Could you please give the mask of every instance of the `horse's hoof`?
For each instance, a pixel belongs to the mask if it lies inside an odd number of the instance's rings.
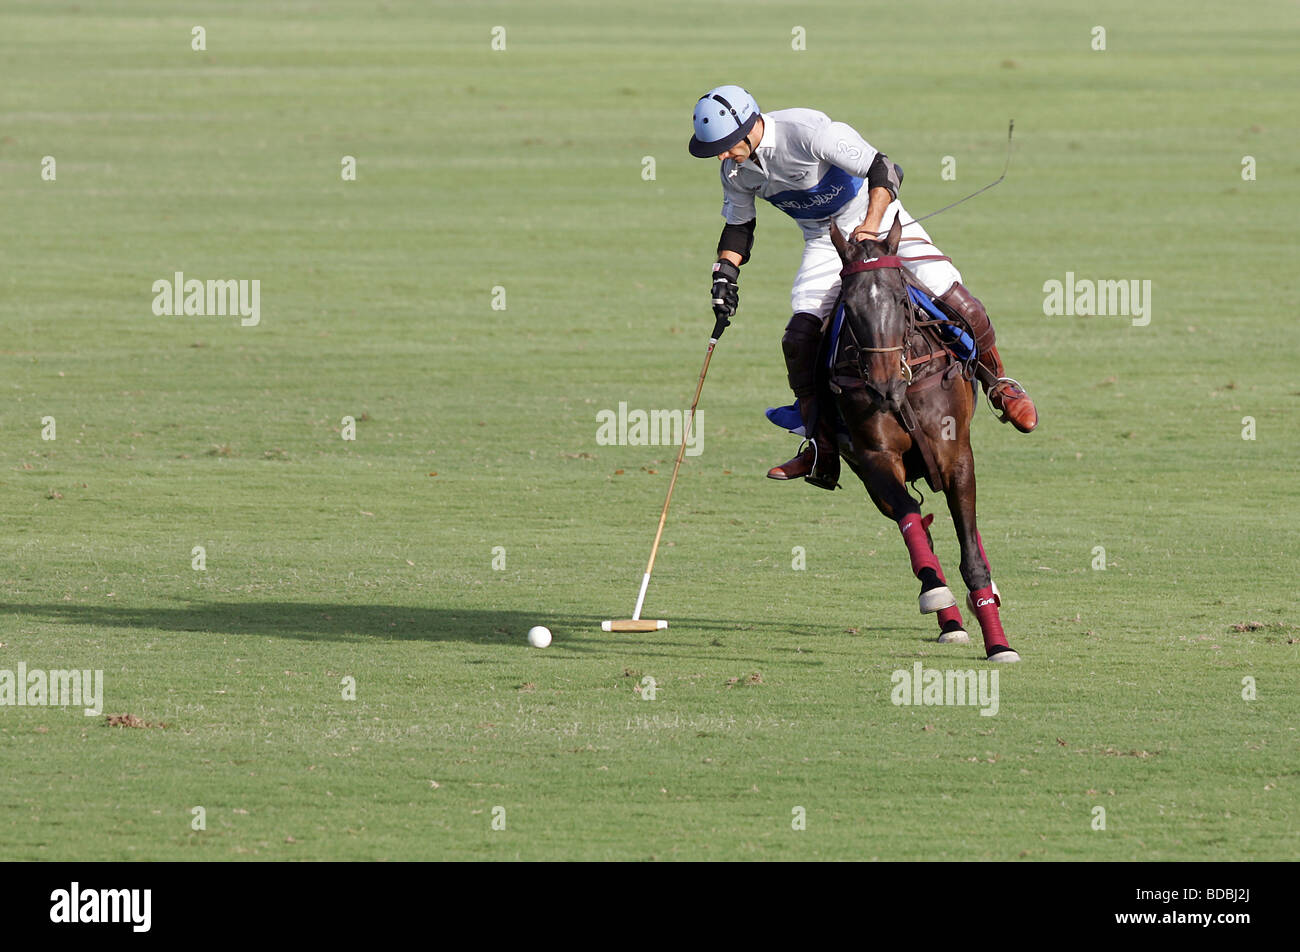
[[[967,644],[971,641],[968,633],[960,628],[955,630],[941,633],[938,639],[938,643],[943,644]]]
[[[993,662],[1005,662],[1009,663],[1022,661],[1020,656],[1015,650],[1007,649],[988,656],[986,660]]]
[[[943,609],[956,606],[956,600],[948,586],[940,586],[921,593],[919,597],[919,607],[920,613],[925,614],[933,613]]]

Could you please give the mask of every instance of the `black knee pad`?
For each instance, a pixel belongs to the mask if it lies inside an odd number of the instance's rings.
[[[782,347],[786,363],[790,387],[797,396],[803,397],[811,394],[816,384],[816,357],[820,346],[823,320],[815,315],[801,312],[792,316],[786,328],[782,341]]]

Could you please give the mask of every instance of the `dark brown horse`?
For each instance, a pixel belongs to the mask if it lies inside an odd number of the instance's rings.
[[[911,279],[897,253],[902,228],[896,218],[885,242],[848,242],[832,222],[831,236],[843,262],[841,300],[844,311],[829,382],[849,436],[840,443],[841,455],[864,484],[873,502],[887,518],[897,522],[909,552],[913,571],[921,582],[920,612],[938,612],[942,643],[968,643],[960,612],[934,552],[928,528],[932,517],[923,514],[905,484],[922,477],[946,496],[961,547],[960,571],[969,593],[967,602],[981,626],[988,661],[1019,661],[1019,655],[1009,647],[999,616],[1000,597],[993,582],[976,523],[976,481],[968,428],[977,402],[970,382],[974,361],[963,361],[946,345],[937,325],[912,303],[906,286]]]

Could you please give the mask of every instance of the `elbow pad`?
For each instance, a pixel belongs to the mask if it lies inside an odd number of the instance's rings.
[[[868,189],[885,188],[890,192],[893,199],[897,198],[902,176],[900,167],[889,161],[885,154],[878,152],[868,171],[867,180]]]
[[[724,251],[730,251],[740,255],[742,264],[748,261],[753,244],[756,219],[752,219],[744,224],[726,224],[723,229],[716,249],[719,255]]]

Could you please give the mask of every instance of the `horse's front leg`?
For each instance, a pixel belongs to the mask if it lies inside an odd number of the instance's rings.
[[[1000,620],[999,608],[1000,598],[992,583],[990,571],[976,524],[976,490],[973,457],[967,444],[953,464],[949,476],[946,494],[961,548],[961,574],[969,591],[968,604],[980,624],[988,661],[1018,662],[1021,658],[1009,645]]]

